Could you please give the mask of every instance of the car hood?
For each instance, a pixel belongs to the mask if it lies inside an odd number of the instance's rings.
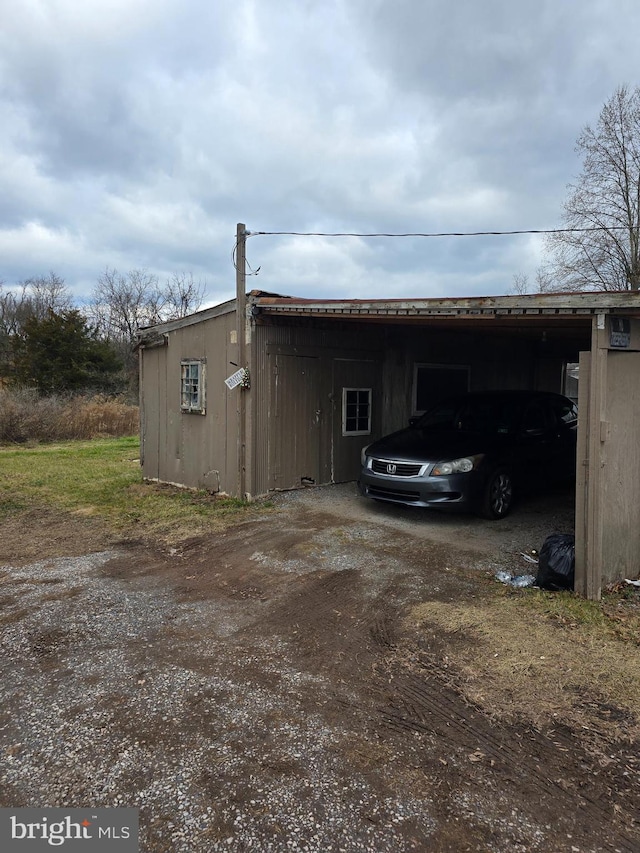
[[[421,462],[434,462],[459,458],[482,453],[490,453],[502,450],[511,443],[512,439],[508,434],[498,434],[494,435],[469,432],[433,432],[412,427],[391,434],[375,442],[367,448],[367,455],[386,459]]]

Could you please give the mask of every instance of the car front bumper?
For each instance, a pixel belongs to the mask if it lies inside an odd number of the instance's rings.
[[[363,469],[358,482],[359,491],[364,496],[372,499],[410,506],[456,511],[472,511],[476,508],[481,497],[481,487],[474,472],[439,476],[402,477],[377,474],[368,469]]]

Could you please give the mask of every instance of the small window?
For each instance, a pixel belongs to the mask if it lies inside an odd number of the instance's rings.
[[[342,425],[342,436],[361,435],[367,435],[371,433],[371,403],[372,393],[371,389],[365,389],[343,388]]]
[[[205,396],[204,373],[205,369],[204,360],[183,360],[181,363],[181,411],[186,412],[205,414]]]

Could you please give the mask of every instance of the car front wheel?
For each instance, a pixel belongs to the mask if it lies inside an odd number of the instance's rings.
[[[511,510],[513,503],[513,481],[510,473],[507,469],[501,468],[496,470],[489,476],[485,488],[481,510],[481,515],[486,518],[491,519],[500,519],[505,517]]]

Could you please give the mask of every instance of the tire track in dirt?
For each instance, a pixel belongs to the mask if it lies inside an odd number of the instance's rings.
[[[605,780],[596,775],[597,769],[572,732],[559,727],[544,733],[527,726],[510,725],[487,717],[481,710],[467,703],[455,685],[455,674],[443,672],[440,661],[420,651],[411,665],[407,665],[402,640],[402,609],[387,588],[374,597],[365,595],[365,580],[357,570],[347,569],[337,572],[311,572],[290,594],[270,611],[265,627],[285,637],[301,668],[334,675],[333,703],[352,710],[352,724],[365,721],[373,734],[409,747],[408,737],[417,731],[435,738],[435,747],[425,748],[422,760],[428,763],[446,755],[467,774],[453,788],[452,799],[440,805],[445,810],[454,808],[453,801],[472,778],[478,780],[479,789],[505,792],[514,803],[522,800],[522,808],[532,822],[541,814],[551,826],[561,823],[582,849],[592,849],[588,828],[594,822],[613,827],[603,849],[637,853],[640,841],[634,833],[635,792],[616,786],[615,801]],[[349,696],[339,686],[347,679]]]
[[[619,823],[616,812],[635,823],[634,817],[637,801],[637,791],[618,790],[617,802],[611,802],[611,791],[606,784],[600,784],[588,773],[590,760],[584,755],[584,784],[578,789],[566,782],[567,770],[562,759],[565,754],[581,751],[580,744],[569,730],[557,728],[546,735],[531,728],[506,726],[488,718],[477,709],[464,703],[459,695],[442,679],[435,664],[422,662],[425,673],[420,675],[409,673],[390,674],[385,689],[391,700],[378,708],[382,727],[401,735],[414,732],[423,732],[434,736],[454,750],[470,750],[469,759],[478,771],[499,778],[501,786],[511,785],[526,802],[528,796],[543,809],[545,802],[552,802],[554,811],[560,809],[570,816],[578,809],[589,809],[589,820],[595,820],[604,824]],[[636,853],[640,847],[640,837],[631,835],[619,824],[607,843],[607,849]],[[546,776],[540,772],[544,765]]]
[[[361,652],[365,651],[361,643],[356,641],[356,635],[361,635],[361,602],[362,598],[361,579],[357,571],[349,569],[338,572],[318,572],[311,575],[281,603],[272,608],[262,627],[270,631],[274,630],[288,640],[303,657],[307,668],[323,670],[329,665],[333,665],[343,659],[348,648],[354,648]]]

